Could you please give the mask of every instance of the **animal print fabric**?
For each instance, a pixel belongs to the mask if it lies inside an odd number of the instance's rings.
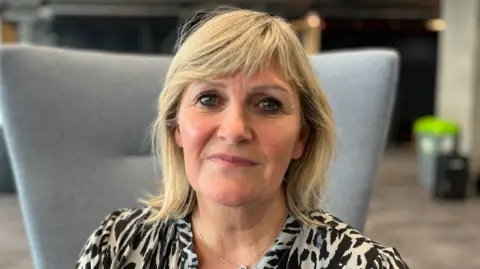
[[[199,262],[194,247],[190,215],[182,219],[160,221],[149,223],[144,222],[152,214],[149,208],[141,209],[122,209],[109,214],[99,227],[88,239],[80,254],[76,269],[186,269],[197,269]],[[311,228],[298,221],[292,214],[288,214],[283,228],[272,247],[257,264],[254,268],[305,269],[407,269],[408,267],[396,249],[383,246],[363,236],[357,231],[333,216],[323,211],[319,211],[311,214],[312,217],[324,223],[326,227]]]

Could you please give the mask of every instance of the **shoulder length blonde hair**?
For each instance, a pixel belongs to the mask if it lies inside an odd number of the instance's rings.
[[[159,157],[163,175],[161,195],[151,197],[143,202],[154,210],[151,220],[181,218],[192,212],[196,203],[196,196],[187,179],[184,164],[183,150],[175,144],[174,135],[177,125],[177,114],[182,95],[187,86],[198,79],[211,79],[232,74],[241,71],[251,76],[274,62],[279,66],[284,78],[300,95],[303,124],[310,130],[303,156],[296,160],[291,160],[285,176],[285,193],[288,208],[299,220],[308,225],[319,225],[308,214],[319,209],[334,145],[334,126],[330,107],[304,49],[295,32],[287,22],[281,18],[261,12],[237,9],[208,12],[196,22],[196,26],[184,26],[180,33],[178,50],[172,61],[166,77],[164,87],[158,102],[158,116],[152,125],[152,139],[155,155]]]

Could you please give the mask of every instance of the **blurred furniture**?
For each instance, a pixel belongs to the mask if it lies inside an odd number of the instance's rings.
[[[293,28],[299,36],[305,49],[308,54],[317,54],[321,51],[322,30],[325,23],[316,12],[309,13],[303,18],[291,21],[289,22]]]
[[[156,101],[162,86],[162,81],[170,62],[170,57],[122,55],[26,46],[8,46],[1,49],[1,105],[6,139],[14,169],[23,214],[36,268],[43,269],[71,269],[87,236],[97,227],[104,216],[116,208],[138,206],[137,198],[152,190],[159,175],[155,175],[147,138],[149,125],[156,115]],[[326,90],[333,109],[340,141],[327,196],[330,211],[362,231],[365,221],[378,162],[384,146],[395,92],[398,60],[396,53],[384,50],[365,50],[340,52],[311,56],[312,61]]]
[[[18,39],[16,26],[14,23],[6,22],[1,22],[1,43],[4,44],[13,43],[17,43]]]

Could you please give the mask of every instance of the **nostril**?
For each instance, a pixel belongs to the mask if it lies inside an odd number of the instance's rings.
[[[245,142],[251,140],[252,135],[251,132],[245,122],[236,120],[229,120],[231,121],[227,121],[219,127],[218,134],[222,139],[229,141],[233,143],[240,143]]]

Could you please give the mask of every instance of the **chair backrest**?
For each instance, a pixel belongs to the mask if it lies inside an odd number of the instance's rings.
[[[97,227],[105,215],[117,208],[139,206],[137,199],[154,190],[157,177],[149,150],[148,129],[156,114],[157,99],[170,61],[169,56],[139,56],[28,46],[9,46],[1,49],[1,105],[6,141],[10,154],[23,214],[36,268],[60,269],[72,267],[88,235]],[[333,109],[341,144],[334,164],[328,192],[330,211],[355,227],[361,230],[364,224],[379,158],[384,146],[394,97],[398,59],[396,53],[386,50],[370,50],[321,54],[311,58],[326,90]]]

